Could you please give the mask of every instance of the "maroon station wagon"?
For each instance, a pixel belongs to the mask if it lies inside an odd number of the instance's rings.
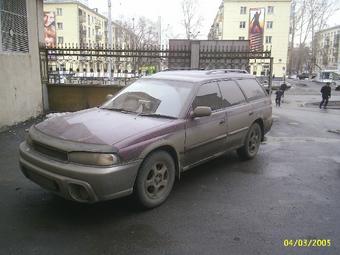
[[[20,166],[25,176],[42,187],[67,199],[90,203],[122,197],[133,193],[142,206],[149,208],[156,207],[165,201],[172,189],[175,179],[184,171],[235,149],[242,159],[251,159],[257,154],[261,141],[272,126],[272,115],[271,100],[264,89],[253,76],[241,70],[223,70],[204,71],[174,71],[160,72],[154,75],[140,79],[124,89],[99,107],[84,110],[49,119],[31,127],[26,140],[20,146]]]

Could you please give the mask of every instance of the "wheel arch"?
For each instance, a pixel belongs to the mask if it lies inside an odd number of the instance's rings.
[[[164,151],[168,153],[173,159],[175,164],[175,173],[177,178],[179,179],[180,177],[181,168],[178,154],[174,147],[168,144],[162,144],[164,145],[160,145],[151,149],[146,152],[143,153],[143,163],[148,156],[157,151]]]
[[[264,122],[262,118],[259,118],[255,120],[254,123],[258,123],[261,129],[261,137],[262,135],[261,140],[262,142],[264,139]]]

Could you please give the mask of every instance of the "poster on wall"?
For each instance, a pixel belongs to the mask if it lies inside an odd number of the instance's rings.
[[[249,20],[249,30],[250,50],[253,51],[263,51],[263,36],[264,32],[265,16],[265,8],[250,8],[249,13],[250,13]]]
[[[55,20],[55,16],[54,12],[44,12],[44,37],[46,46],[52,46],[56,45],[56,29]]]

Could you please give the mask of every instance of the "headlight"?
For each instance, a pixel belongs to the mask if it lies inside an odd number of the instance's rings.
[[[110,166],[115,164],[118,163],[118,158],[117,156],[113,154],[99,153],[77,152],[72,152],[68,154],[68,157],[69,161],[73,162],[87,165],[104,166]]]

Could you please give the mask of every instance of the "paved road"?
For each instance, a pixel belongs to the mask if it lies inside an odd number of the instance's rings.
[[[340,135],[328,132],[328,129],[340,128],[340,111],[300,107],[298,96],[288,95],[281,108],[274,108],[274,126],[256,159],[243,163],[232,153],[185,173],[181,181],[177,183],[168,201],[160,207],[150,211],[139,211],[128,198],[92,205],[86,205],[65,201],[46,192],[23,177],[19,170],[17,160],[17,147],[24,137],[24,130],[29,124],[21,126],[0,134],[0,254],[45,254],[208,254],[340,254]],[[283,239],[332,239],[331,247],[323,248],[287,248],[283,246]]]

